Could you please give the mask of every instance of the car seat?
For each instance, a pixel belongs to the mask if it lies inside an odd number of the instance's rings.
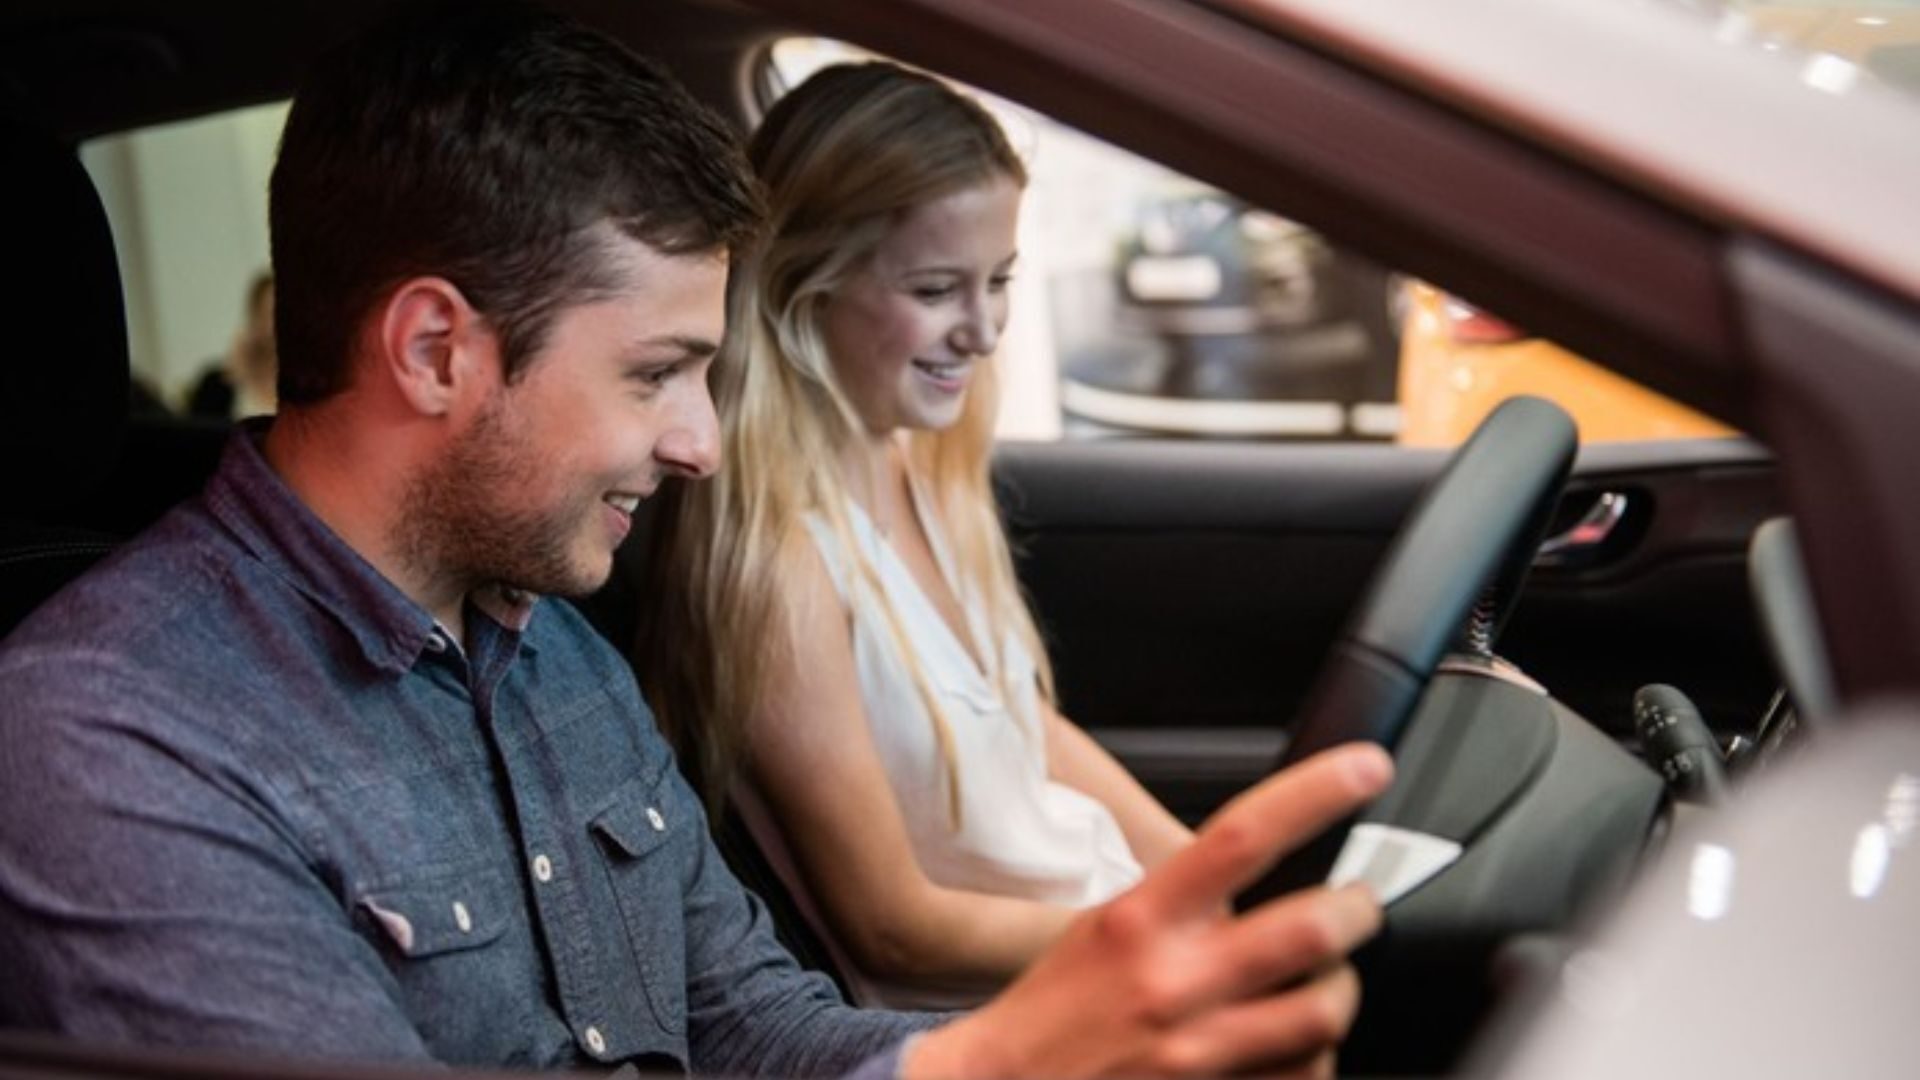
[[[10,217],[8,253],[15,265],[9,292],[11,350],[0,366],[0,560],[0,635],[112,547],[113,536],[86,525],[88,506],[112,497],[104,482],[120,455],[130,399],[126,323],[112,238],[99,197],[72,149],[6,103],[0,103],[0,145],[7,168],[0,171],[0,205]]]
[[[0,172],[15,268],[10,295],[14,348],[0,372],[0,612],[0,638],[38,605],[126,537],[144,528],[175,503],[197,492],[216,466],[228,433],[227,424],[188,421],[134,407],[125,312],[113,239],[99,196],[71,146],[38,125],[23,111],[0,100],[0,142],[9,168]]]

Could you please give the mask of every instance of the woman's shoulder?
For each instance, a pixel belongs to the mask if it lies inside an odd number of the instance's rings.
[[[782,570],[781,586],[786,602],[795,615],[797,625],[807,632],[823,626],[829,615],[834,622],[844,622],[847,603],[847,554],[834,536],[830,525],[820,519],[818,512],[810,511],[804,521],[804,535],[791,536],[781,558]]]
[[[813,578],[814,585],[827,584],[844,600],[848,594],[848,583],[856,565],[858,537],[852,509],[850,503],[837,508],[813,507],[804,513],[800,522],[807,542],[793,544],[796,550],[785,560],[795,571]]]

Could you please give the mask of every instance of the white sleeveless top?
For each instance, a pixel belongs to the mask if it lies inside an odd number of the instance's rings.
[[[999,694],[860,506],[847,504],[853,539],[872,566],[952,732],[960,787],[961,825],[952,827],[943,765],[930,719],[871,588],[822,515],[809,515],[808,526],[840,594],[851,606],[854,659],[870,730],[922,872],[941,886],[1078,907],[1100,904],[1135,883],[1143,874],[1112,814],[1096,800],[1049,778],[1034,661],[1012,632],[1003,635],[1007,693]],[[738,800],[743,818],[839,964],[859,1005],[897,1007],[956,1007],[984,1001],[997,987],[889,984],[859,971],[835,941],[805,888],[767,807],[745,789]],[[961,588],[940,524],[915,489],[913,502],[945,581],[962,602],[974,641],[988,641],[985,611],[976,593]]]

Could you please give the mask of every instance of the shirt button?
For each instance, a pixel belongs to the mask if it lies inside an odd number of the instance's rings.
[[[596,1055],[604,1054],[606,1050],[606,1041],[600,1030],[594,1026],[588,1026],[584,1032],[584,1039],[589,1050]]]
[[[544,883],[551,881],[553,871],[552,864],[546,855],[540,854],[535,857],[532,864],[534,874],[539,882]]]
[[[455,922],[459,930],[463,933],[470,933],[472,929],[472,920],[470,912],[466,905],[461,901],[455,901],[452,906]]]
[[[442,653],[448,648],[448,642],[440,633],[434,632],[429,635],[426,641],[426,648],[432,653]]]
[[[650,824],[655,831],[664,831],[666,826],[664,818],[660,811],[656,808],[652,807],[648,807],[646,811],[646,815]]]

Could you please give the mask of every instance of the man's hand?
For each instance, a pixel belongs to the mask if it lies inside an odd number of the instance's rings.
[[[1329,750],[1270,778],[1232,801],[1204,825],[1194,842],[1127,893],[1083,915],[1019,980],[980,1010],[926,1036],[911,1048],[901,1072],[909,1080],[1033,1077],[1061,1080],[1098,1076],[1217,1075],[1253,1067],[1331,1076],[1334,1049],[1358,1008],[1359,985],[1344,956],[1378,929],[1381,908],[1364,886],[1309,889],[1278,898],[1240,916],[1230,914],[1230,898],[1260,877],[1280,856],[1381,793],[1391,780],[1392,760],[1375,745],[1357,744]]]

